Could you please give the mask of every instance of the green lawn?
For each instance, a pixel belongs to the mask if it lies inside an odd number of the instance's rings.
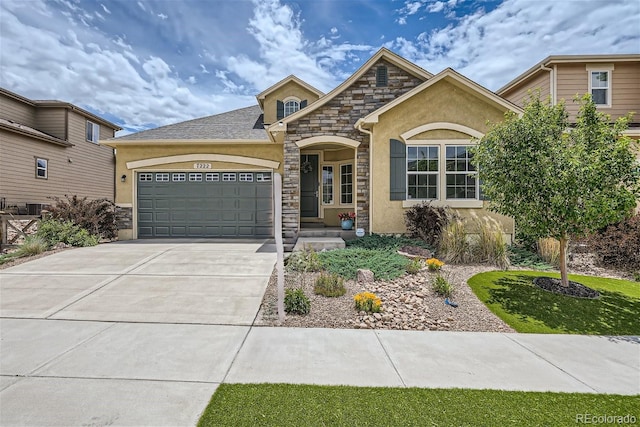
[[[628,281],[587,276],[569,275],[569,279],[599,291],[601,296],[597,299],[586,299],[564,296],[545,291],[535,286],[532,282],[534,278],[539,276],[560,277],[557,273],[526,271],[495,271],[476,275],[469,279],[468,284],[482,302],[494,313],[518,332],[533,333],[557,333],[611,335],[640,335],[640,283]]]
[[[640,419],[640,396],[632,396],[562,393],[516,392],[487,390],[395,388],[377,388],[272,384],[223,384],[217,389],[197,426],[430,426],[575,426],[577,417],[589,414],[630,415]]]

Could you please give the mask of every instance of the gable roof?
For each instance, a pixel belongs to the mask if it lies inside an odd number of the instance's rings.
[[[74,144],[62,139],[53,136],[23,124],[8,119],[0,118],[0,129],[23,135],[28,136],[43,141],[66,147],[74,146]]]
[[[306,89],[314,93],[319,97],[324,96],[324,93],[307,83],[300,79],[294,75],[290,75],[261,92],[256,97],[261,108],[264,108],[263,102],[266,96],[278,89],[291,82],[294,82]]]
[[[169,140],[174,141],[178,140],[207,141],[217,140],[232,141],[267,141],[268,137],[262,123],[262,111],[258,105],[238,109],[223,113],[164,126],[127,135],[105,141],[106,142],[149,141]]]
[[[400,68],[421,79],[426,80],[434,75],[413,63],[383,47],[346,80],[330,92],[306,107],[286,117],[278,122],[271,124],[268,128],[269,131],[281,131],[286,130],[286,124],[296,120],[318,109],[330,101],[350,86],[361,77],[378,61],[383,58],[392,64]]]
[[[355,127],[365,124],[373,124],[378,122],[380,115],[390,110],[403,102],[439,82],[446,79],[453,82],[455,85],[465,87],[483,96],[493,103],[505,109],[513,111],[520,114],[524,111],[521,108],[501,97],[450,68],[447,68],[436,75],[393,101],[374,111],[356,122]]]
[[[496,91],[497,94],[501,95],[524,81],[534,76],[540,72],[549,72],[544,69],[551,65],[561,63],[587,63],[610,62],[627,62],[640,61],[640,54],[602,54],[600,55],[552,55],[547,57],[533,66],[529,69],[512,80]]]

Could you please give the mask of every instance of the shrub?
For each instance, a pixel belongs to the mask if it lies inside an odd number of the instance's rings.
[[[446,297],[450,297],[453,289],[451,283],[444,277],[439,273],[434,279],[432,285],[435,292],[441,296]]]
[[[440,236],[441,231],[452,220],[456,218],[455,214],[450,209],[443,207],[437,207],[431,206],[431,201],[410,207],[405,214],[405,224],[410,237],[419,238],[431,245],[436,245]]]
[[[606,267],[613,267],[631,271],[640,271],[640,214],[637,214],[616,224],[611,225],[586,239],[586,241],[590,248],[596,255],[598,263]]]
[[[64,195],[65,198],[53,197],[55,204],[49,207],[49,213],[51,217],[60,221],[69,221],[88,231],[92,235],[101,237],[107,239],[114,239],[117,235],[117,226],[115,210],[115,204],[107,199],[88,200],[88,197],[81,198],[75,195],[71,196]]]
[[[52,246],[58,243],[64,243],[69,245],[82,247],[87,246],[94,246],[98,244],[98,237],[91,234],[86,230],[68,220],[63,222],[52,219],[39,221],[38,228],[36,236],[44,240],[48,246]]]
[[[559,241],[553,238],[542,238],[537,241],[537,252],[541,259],[550,264],[556,267],[560,266],[559,265],[560,257],[560,245]]]
[[[410,274],[417,274],[422,268],[424,264],[422,259],[418,258],[414,258],[408,263],[406,267],[406,271]]]
[[[406,268],[409,261],[404,257],[394,251],[386,250],[378,250],[354,248],[347,248],[322,252],[319,254],[321,262],[324,268],[330,272],[347,279],[356,279],[358,269],[368,269],[372,271],[376,280],[388,280],[399,277],[405,274]]]
[[[330,275],[321,274],[316,280],[314,288],[314,293],[320,295],[328,297],[336,297],[344,295],[346,293],[346,289],[344,285],[344,280],[339,276],[335,274],[328,274]]]
[[[27,237],[25,241],[20,247],[16,253],[18,257],[25,256],[31,256],[40,254],[44,252],[48,249],[48,245],[46,240],[40,237],[33,235]]]
[[[304,293],[303,288],[289,289],[291,288],[285,290],[284,306],[287,313],[305,315],[309,313],[311,304],[309,299]]]
[[[445,263],[435,258],[431,258],[426,260],[426,264],[428,268],[428,270],[432,272],[439,271],[444,264]]]
[[[346,241],[346,246],[351,248],[374,249],[397,250],[404,246],[414,246],[421,247],[432,250],[433,246],[429,245],[424,241],[419,239],[415,239],[404,236],[382,235],[373,233],[375,234],[366,235],[356,239]]]
[[[474,213],[473,218],[478,234],[471,246],[471,252],[469,259],[474,262],[487,263],[498,266],[502,269],[507,269],[510,264],[507,245],[500,224],[494,219],[489,217],[479,218]]]
[[[538,270],[549,270],[553,269],[553,266],[541,259],[536,252],[529,250],[528,247],[514,246],[509,247],[509,255],[510,261],[513,265]]]
[[[372,293],[368,292],[362,292],[354,295],[355,306],[356,310],[361,311],[372,313],[376,313],[381,311],[381,301],[379,297]]]
[[[463,221],[460,219],[455,219],[447,224],[442,230],[439,243],[439,255],[446,261],[452,263],[463,263],[468,259],[469,246]]]
[[[305,248],[304,251],[294,252],[288,257],[286,264],[287,270],[291,271],[308,272],[315,272],[320,271],[322,267],[320,261],[318,254],[313,248]]]

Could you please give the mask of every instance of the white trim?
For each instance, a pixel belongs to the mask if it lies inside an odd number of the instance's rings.
[[[234,163],[265,167],[272,169],[278,169],[280,164],[279,162],[256,158],[240,156],[216,154],[187,154],[153,158],[129,162],[126,163],[127,169],[132,169],[173,163],[201,161],[213,161]]]
[[[283,99],[282,100],[283,104],[289,101],[295,101],[299,103],[302,101],[301,99],[295,96],[289,96]]]
[[[133,203],[116,203],[117,208],[118,207],[127,208],[131,208],[133,207]]]
[[[476,130],[463,125],[449,122],[437,122],[433,123],[425,124],[412,129],[400,135],[401,138],[407,143],[410,138],[421,133],[433,130],[438,130],[443,129],[456,131],[477,138],[482,138],[484,134]],[[435,140],[430,142],[437,144],[443,140]]]
[[[613,71],[615,68],[613,63],[586,63],[585,67],[587,71]]]
[[[314,145],[321,144],[337,144],[342,145],[353,148],[357,148],[361,143],[358,141],[343,137],[330,135],[324,136],[317,136],[303,139],[294,143],[301,149]]]
[[[443,200],[445,201],[439,200],[432,200],[430,204],[435,207],[465,208],[483,208],[484,204],[482,200],[473,200],[475,199],[463,200],[458,199],[456,200]],[[414,206],[419,205],[426,201],[422,199],[412,199],[408,200],[402,200],[402,208],[409,208]]]
[[[612,104],[612,78],[613,64],[603,64],[606,65],[611,65],[611,69],[606,67],[600,68],[587,66],[588,84],[588,93],[591,94],[593,100],[593,89],[606,89],[606,104],[594,104],[599,108],[611,108]],[[592,73],[607,73],[607,88],[592,88]]]

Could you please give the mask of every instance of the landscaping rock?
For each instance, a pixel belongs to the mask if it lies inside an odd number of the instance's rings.
[[[374,274],[371,270],[365,269],[359,269],[357,272],[357,280],[358,284],[359,284],[366,287],[367,286],[372,286],[374,283]]]

